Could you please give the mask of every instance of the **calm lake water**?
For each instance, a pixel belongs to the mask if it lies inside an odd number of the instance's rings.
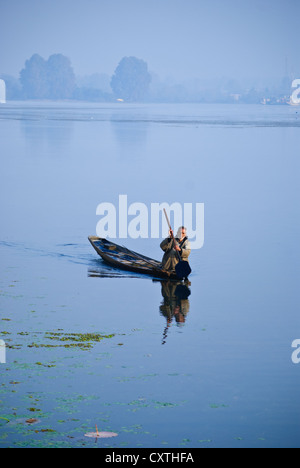
[[[6,344],[6,356],[0,354],[0,447],[150,447],[154,448],[225,447],[300,447],[300,364],[292,363],[292,341],[300,339],[299,262],[300,215],[299,186],[300,109],[286,106],[198,105],[160,105],[37,103],[7,103],[0,106],[0,137],[1,159],[0,184],[0,246],[1,266],[0,289],[0,337]],[[128,194],[128,203],[139,202],[149,205],[154,202],[205,203],[205,242],[203,248],[192,251],[190,261],[193,271],[185,298],[176,295],[174,285],[107,268],[89,244],[87,237],[96,234],[96,207],[103,202],[118,203],[119,194]],[[153,258],[161,259],[160,239],[129,239],[118,242]],[[117,432],[118,436],[112,439],[93,440],[84,436],[88,432],[94,432],[96,423],[99,430]],[[173,314],[177,305],[181,314]]]

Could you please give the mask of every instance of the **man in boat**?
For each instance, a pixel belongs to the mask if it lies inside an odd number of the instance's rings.
[[[182,225],[178,230],[175,240],[176,242],[174,243],[173,237],[173,232],[170,228],[169,233],[169,237],[164,240],[160,245],[161,249],[165,252],[162,261],[162,268],[167,271],[174,271],[176,266],[179,261],[178,254],[182,260],[187,261],[191,251],[190,243],[186,234],[186,228]]]

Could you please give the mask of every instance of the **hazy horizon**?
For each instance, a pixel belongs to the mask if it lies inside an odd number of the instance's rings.
[[[300,51],[298,45],[300,4],[299,0],[253,0],[249,1],[225,0],[126,0],[43,0],[0,0],[0,12],[3,19],[0,32],[1,47],[0,56],[0,73],[18,77],[27,59],[36,53],[47,59],[51,54],[60,53],[66,55],[71,61],[76,76],[85,76],[97,73],[112,75],[123,56],[135,56],[146,61],[150,71],[163,79],[173,79],[177,81],[202,80],[217,80],[223,77],[232,78],[241,82],[259,80],[267,83],[277,81],[287,74],[296,77],[300,76]]]

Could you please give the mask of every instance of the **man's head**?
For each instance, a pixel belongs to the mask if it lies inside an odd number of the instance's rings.
[[[178,229],[176,237],[179,239],[181,239],[185,237],[186,235],[186,228],[184,226],[180,226],[182,227],[178,227],[180,228]]]

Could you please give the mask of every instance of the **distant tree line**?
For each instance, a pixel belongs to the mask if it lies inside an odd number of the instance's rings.
[[[151,80],[151,76],[148,70],[147,64],[143,60],[132,57],[125,57],[121,60],[114,73],[110,81],[109,86],[105,86],[106,90],[89,85],[78,86],[75,74],[69,59],[61,54],[56,54],[52,55],[46,60],[38,54],[34,54],[30,59],[26,60],[24,68],[20,72],[20,80],[4,75],[0,76],[6,81],[8,91],[7,95],[8,99],[64,100],[69,99],[95,101],[111,101],[118,99],[131,102],[140,101],[147,97]]]
[[[46,62],[40,55],[34,54],[30,59],[25,62],[25,66],[20,73],[20,80],[24,97],[27,99],[68,99],[72,98],[76,85],[76,80],[74,72],[69,59],[61,54],[55,54],[50,56]]]
[[[111,102],[117,99],[129,102],[147,101],[154,102],[201,102],[206,103],[215,102],[228,103],[232,102],[251,103],[259,103],[269,96],[277,102],[279,97],[283,98],[289,95],[290,89],[290,79],[286,77],[277,88],[272,90],[267,89],[243,88],[233,80],[229,80],[224,85],[223,81],[208,86],[197,81],[181,84],[175,83],[170,80],[161,82],[157,76],[149,72],[147,63],[135,57],[124,57],[119,63],[112,77],[94,74],[86,79],[80,79],[76,77],[70,61],[67,57],[61,54],[53,54],[47,60],[35,53],[30,59],[26,60],[24,68],[21,70],[19,79],[5,75],[0,76],[6,82],[7,100],[35,99],[40,100],[46,99],[51,100],[78,100],[100,102]]]
[[[148,92],[151,81],[151,76],[148,70],[147,63],[140,59],[133,57],[125,57],[119,63],[111,80],[111,86],[115,96],[117,96],[121,99],[128,101],[140,101],[144,99]]]

